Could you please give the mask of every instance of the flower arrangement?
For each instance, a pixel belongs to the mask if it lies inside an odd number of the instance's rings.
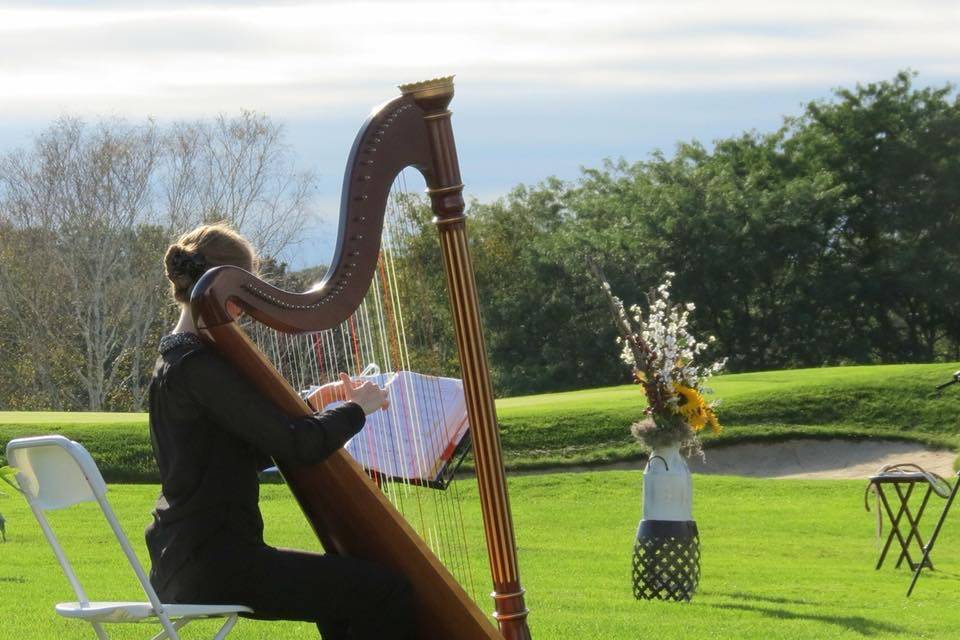
[[[708,427],[716,434],[722,430],[716,412],[720,400],[707,402],[703,395],[713,391],[705,385],[710,378],[724,369],[726,358],[705,365],[698,362],[715,339],[712,335],[705,341],[698,341],[690,331],[689,316],[696,306],[692,303],[678,304],[671,302],[672,272],[667,272],[663,283],[648,296],[649,310],[645,317],[639,305],[631,306],[628,313],[620,299],[613,295],[609,284],[596,265],[590,264],[609,300],[620,334],[617,340],[623,347],[621,359],[631,367],[636,382],[643,387],[648,403],[644,419],[632,425],[631,432],[638,441],[652,449],[678,444],[689,453],[703,454],[698,433]]]

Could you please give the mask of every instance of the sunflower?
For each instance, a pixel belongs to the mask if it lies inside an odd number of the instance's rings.
[[[721,428],[716,414],[697,389],[674,383],[673,388],[675,393],[681,398],[681,402],[677,405],[676,412],[697,432],[701,431],[705,426],[709,425],[713,433],[719,433]]]

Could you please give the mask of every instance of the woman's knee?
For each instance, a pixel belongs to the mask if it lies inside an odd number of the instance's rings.
[[[406,577],[398,574],[390,574],[389,580],[384,582],[385,588],[379,601],[371,604],[371,612],[372,616],[367,619],[371,626],[376,627],[381,638],[406,638],[411,637],[415,618],[415,605],[414,592],[410,582]]]
[[[397,617],[408,617],[412,619],[414,607],[414,594],[412,586],[409,580],[401,574],[391,573],[388,580],[384,581],[383,595],[376,606],[377,610],[385,610]]]
[[[414,598],[413,588],[409,580],[404,575],[396,574],[394,581],[394,591],[392,599],[403,604],[412,609]]]

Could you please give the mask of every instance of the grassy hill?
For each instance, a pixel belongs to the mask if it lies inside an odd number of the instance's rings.
[[[718,436],[705,435],[706,447],[741,441],[803,437],[881,437],[917,441],[950,448],[960,448],[960,393],[949,390],[939,397],[931,393],[936,384],[946,381],[960,363],[938,364],[858,366],[760,372],[720,376],[714,380],[714,396],[722,401],[720,416],[725,431]],[[632,384],[616,387],[503,399],[497,403],[508,460],[522,466],[611,461],[640,456],[643,451],[631,441],[628,426],[640,417],[644,405],[641,390]]]
[[[110,482],[139,482],[159,480],[150,442],[146,414],[138,413],[51,412],[0,412],[0,465],[6,465],[5,451],[7,443],[11,438],[58,433],[82,443],[92,454],[105,478]]]
[[[707,447],[740,441],[797,437],[881,437],[917,441],[950,448],[960,448],[960,393],[950,389],[938,398],[930,393],[936,384],[945,381],[960,363],[864,366],[761,372],[720,376],[714,381],[715,396],[723,400],[721,419],[726,428],[720,436],[706,436]],[[644,453],[629,437],[629,425],[641,416],[644,398],[634,385],[502,399],[497,403],[507,464],[513,469],[597,463],[638,458]],[[0,412],[0,445],[17,436],[60,432],[86,444],[110,481],[153,481],[155,477],[145,414]]]

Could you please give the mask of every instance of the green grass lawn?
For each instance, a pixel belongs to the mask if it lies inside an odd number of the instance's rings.
[[[720,437],[706,436],[707,447],[748,439],[781,439],[791,437],[885,437],[912,440],[952,448],[960,448],[960,394],[951,389],[938,398],[930,398],[932,388],[960,367],[960,363],[864,366],[775,371],[720,376],[714,381],[715,396],[723,400],[721,419],[726,429]],[[629,437],[629,425],[641,416],[644,401],[637,385],[622,386],[503,399],[497,401],[506,463],[511,469],[597,463],[640,458],[642,451]],[[156,481],[145,414],[45,413],[0,412],[0,463],[5,442],[16,436],[61,432],[88,446],[109,481]]]
[[[630,592],[630,551],[640,509],[641,475],[637,470],[518,476],[510,481],[520,554],[520,566],[530,605],[533,637],[540,640],[690,639],[816,639],[955,638],[960,627],[960,609],[951,605],[960,583],[960,529],[955,520],[946,528],[933,558],[939,570],[923,577],[912,599],[904,598],[909,572],[888,567],[874,572],[876,549],[874,516],[863,511],[861,481],[785,481],[695,476],[695,513],[702,535],[703,571],[700,592],[690,604],[636,602]],[[0,497],[0,507],[8,521],[9,542],[0,545],[0,637],[21,640],[69,640],[93,637],[87,625],[56,618],[53,603],[74,599],[25,503],[17,496]],[[135,585],[98,512],[86,506],[55,513],[54,523],[94,599],[138,599]],[[282,546],[317,548],[285,487],[266,485],[262,502],[269,542]],[[148,485],[113,485],[109,497],[143,558],[142,532],[158,488]],[[308,625],[241,621],[231,638],[282,640],[315,637]],[[475,490],[470,480],[462,480],[469,535],[479,535]],[[117,627],[117,638],[146,638],[149,630]],[[195,627],[185,638],[211,637],[209,625]],[[927,522],[930,527],[943,502],[936,498]],[[483,558],[474,558],[482,582],[487,582]]]

